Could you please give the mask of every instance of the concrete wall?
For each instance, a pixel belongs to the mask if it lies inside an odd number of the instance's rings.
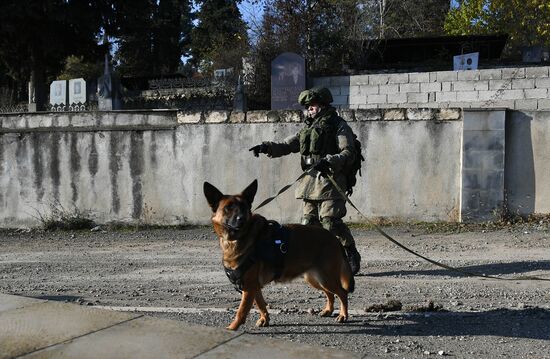
[[[505,110],[469,110],[464,113],[462,164],[462,190],[461,221],[483,221],[490,220],[503,213],[504,207],[505,142]]]
[[[183,224],[208,223],[210,214],[202,192],[203,181],[207,180],[229,194],[239,192],[256,177],[260,182],[256,203],[274,194],[283,186],[293,181],[300,173],[298,154],[277,159],[254,158],[247,148],[264,140],[281,140],[301,128],[302,112],[251,112],[246,114],[222,112],[194,113],[178,113],[174,111],[150,111],[145,112],[74,113],[56,114],[44,113],[0,116],[0,227],[36,226],[40,224],[39,216],[49,217],[57,208],[71,214],[77,210],[99,222],[119,221],[164,224]],[[405,220],[459,220],[460,210],[462,112],[458,110],[403,109],[342,111],[363,144],[366,161],[352,200],[370,217],[387,217]],[[269,217],[284,222],[300,221],[301,205],[291,189],[259,212]],[[346,220],[362,221],[357,214],[350,209]]]
[[[543,214],[550,213],[550,111],[540,112],[528,112],[511,111],[507,113],[506,134],[506,157],[505,194],[508,206],[512,212],[527,215],[534,213]]]
[[[342,108],[449,108],[504,108],[529,111],[550,110],[550,89],[549,65],[539,67],[530,67],[490,69],[471,71],[448,71],[413,73],[376,74],[314,78],[311,83],[316,86],[327,86],[332,91],[336,105]]]

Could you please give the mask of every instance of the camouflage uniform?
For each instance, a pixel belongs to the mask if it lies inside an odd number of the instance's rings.
[[[314,89],[303,91],[300,97],[302,105],[307,104],[311,99],[319,101],[319,97],[315,91],[326,91],[321,93],[328,97],[322,104],[326,104],[315,117],[306,119],[306,127],[294,135],[287,138],[282,143],[272,142],[263,142],[261,151],[273,158],[300,152],[302,168],[304,171],[324,158],[330,165],[333,178],[344,191],[347,187],[345,171],[355,158],[353,133],[345,121],[337,115],[335,108],[328,105],[333,99],[327,88],[319,89]],[[296,198],[303,200],[302,224],[319,224],[334,234],[340,241],[345,248],[354,274],[359,270],[360,256],[356,249],[354,239],[349,229],[342,219],[346,214],[345,201],[330,181],[318,171],[310,170],[308,174],[302,178],[296,189]],[[304,95],[310,95],[310,99],[303,99]]]

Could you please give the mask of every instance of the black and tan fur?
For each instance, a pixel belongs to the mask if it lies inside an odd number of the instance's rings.
[[[348,318],[348,293],[353,292],[354,280],[339,240],[328,231],[320,227],[292,224],[283,226],[288,229],[288,251],[285,255],[281,275],[276,281],[281,282],[289,281],[302,275],[311,286],[324,292],[328,300],[320,316],[331,316],[334,310],[334,300],[336,295],[340,301],[340,310],[336,322],[345,322]],[[204,182],[204,193],[212,211],[212,224],[219,239],[223,255],[223,263],[226,268],[236,269],[254,250],[257,241],[266,240],[269,232],[267,219],[251,212],[251,205],[257,190],[257,182],[255,179],[240,195],[224,195],[208,182]],[[275,272],[271,264],[263,261],[256,261],[245,273],[242,280],[242,298],[235,319],[229,324],[228,329],[235,330],[245,322],[254,302],[261,313],[256,325],[261,327],[269,325],[269,314],[261,290],[263,286],[274,280]]]

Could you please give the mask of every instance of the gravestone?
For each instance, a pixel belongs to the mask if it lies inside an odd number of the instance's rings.
[[[247,108],[246,96],[245,89],[241,76],[238,77],[237,88],[236,86],[234,101],[233,106],[233,110],[239,112],[246,112]]]
[[[35,96],[35,90],[34,85],[32,81],[29,81],[28,84],[28,112],[36,112],[37,110],[37,106]]]
[[[49,102],[52,107],[52,109],[57,110],[62,110],[63,107],[67,105],[67,80],[58,80],[54,81],[50,84],[50,98]]]
[[[86,99],[87,101],[86,92],[86,81],[81,78],[73,79],[69,80],[69,105],[74,107],[72,108],[76,110],[81,110],[85,109]]]
[[[299,93],[304,90],[306,86],[305,70],[305,62],[304,58],[294,53],[287,52],[280,55],[271,62],[271,110],[294,109],[301,109],[301,105],[297,102]]]
[[[101,111],[105,111],[116,110],[121,108],[121,99],[118,90],[116,79],[113,75],[110,68],[109,64],[108,53],[105,56],[104,70],[104,74],[100,77],[97,80],[98,109]]]

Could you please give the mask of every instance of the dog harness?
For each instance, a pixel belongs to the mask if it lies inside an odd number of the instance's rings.
[[[245,274],[256,262],[261,261],[266,262],[272,265],[274,269],[274,281],[281,277],[283,267],[285,254],[287,253],[288,247],[289,230],[275,221],[268,221],[268,230],[271,232],[266,239],[259,241],[255,246],[251,254],[249,254],[237,268],[233,269],[223,266],[226,274],[228,278],[238,292],[242,294],[242,280]]]

